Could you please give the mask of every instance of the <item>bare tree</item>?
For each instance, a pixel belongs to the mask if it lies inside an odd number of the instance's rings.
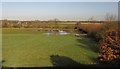
[[[95,18],[93,16],[89,18],[88,21],[95,21]]]
[[[111,29],[118,29],[118,27],[117,16],[114,14],[107,13],[105,17],[105,21],[107,21],[106,28]]]
[[[105,20],[108,21],[117,21],[117,16],[113,14],[107,13],[105,17]]]
[[[59,28],[58,21],[60,20],[56,18],[53,20],[55,23],[55,27],[56,29]]]
[[[51,29],[52,28],[58,29],[59,28],[58,21],[59,23],[59,19],[56,18],[52,20],[49,20],[49,28],[51,25]]]

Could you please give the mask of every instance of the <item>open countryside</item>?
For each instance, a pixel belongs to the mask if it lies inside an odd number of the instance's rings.
[[[116,7],[118,3],[73,3],[68,3],[70,2],[64,3],[56,3],[50,2],[52,3],[36,3],[30,2],[32,3],[3,3],[3,18],[5,19],[0,20],[2,25],[1,30],[2,28],[2,60],[1,60],[3,69],[4,68],[21,68],[28,67],[32,68],[37,67],[119,67],[120,61],[120,33],[118,26],[120,25],[118,22],[117,16],[117,11],[115,7]],[[98,9],[99,6],[105,6],[103,7]],[[116,11],[111,10],[111,8],[116,10]],[[91,13],[94,11],[96,14]],[[22,5],[26,5],[25,7]],[[14,15],[13,13],[9,12],[14,12]],[[109,12],[112,11],[112,13]]]

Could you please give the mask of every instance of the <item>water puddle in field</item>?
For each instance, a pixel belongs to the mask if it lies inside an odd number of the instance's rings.
[[[71,34],[65,31],[60,30],[58,31],[51,31],[43,34],[50,35],[64,35]]]

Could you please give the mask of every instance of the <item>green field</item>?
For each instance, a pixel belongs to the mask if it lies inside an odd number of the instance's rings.
[[[3,66],[8,67],[40,67],[53,66],[52,61],[50,56],[52,55],[56,55],[63,56],[67,57],[75,61],[76,62],[83,64],[96,64],[97,62],[98,51],[98,47],[97,43],[93,40],[92,39],[81,36],[82,37],[76,37],[74,36],[75,32],[70,33],[72,34],[64,35],[47,35],[42,32],[37,31],[33,30],[19,29],[3,29],[2,41],[3,45],[2,46],[2,51],[3,55],[2,58],[4,62],[3,61]],[[66,61],[61,61],[64,62]]]

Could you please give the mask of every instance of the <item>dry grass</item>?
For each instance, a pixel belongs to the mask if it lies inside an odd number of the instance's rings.
[[[103,26],[105,24],[101,23],[83,23],[85,24],[80,24],[80,28],[88,32],[88,34],[92,33],[96,33],[96,32],[100,31],[100,30]]]

